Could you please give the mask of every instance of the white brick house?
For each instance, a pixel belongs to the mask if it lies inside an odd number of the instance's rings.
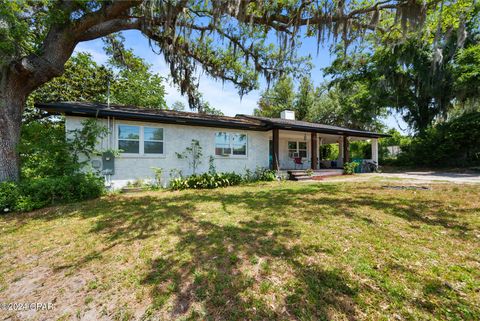
[[[99,142],[98,150],[122,150],[113,160],[103,157],[92,158],[92,166],[105,175],[106,180],[114,188],[119,188],[136,179],[150,179],[154,177],[153,167],[164,169],[164,182],[168,182],[170,170],[180,170],[186,175],[192,174],[188,162],[178,158],[176,153],[181,153],[190,145],[193,139],[198,140],[202,150],[203,157],[197,170],[198,174],[209,170],[209,158],[213,157],[217,172],[243,172],[261,167],[281,170],[310,168],[316,170],[322,166],[318,158],[320,144],[339,143],[340,152],[335,164],[339,168],[348,159],[348,142],[352,140],[372,140],[372,160],[378,163],[378,149],[377,140],[382,134],[300,121],[296,121],[292,112],[282,113],[282,118],[277,119],[240,115],[234,117],[218,116],[193,113],[137,108],[124,106],[87,103],[44,103],[35,106],[52,113],[65,115],[67,132],[81,127],[83,120],[94,117],[108,128],[109,134]],[[301,164],[295,164],[294,159],[300,160]]]

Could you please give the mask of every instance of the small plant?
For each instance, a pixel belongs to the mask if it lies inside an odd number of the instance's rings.
[[[357,168],[359,164],[355,162],[345,162],[343,168],[343,173],[346,175],[353,175],[355,173],[355,169]]]
[[[187,159],[189,163],[189,167],[192,169],[192,173],[195,174],[198,167],[201,163],[202,152],[202,148],[200,145],[198,140],[194,139],[192,139],[191,144],[190,146],[186,148],[184,152],[180,153],[176,153],[178,159]]]
[[[309,168],[309,170],[308,168],[305,172],[307,176],[312,176],[314,172],[313,171],[313,170]]]
[[[183,174],[181,170],[174,168],[169,171],[169,176],[171,180],[174,179],[178,178],[182,178],[183,176]]]
[[[163,168],[156,167],[152,167],[152,169],[154,172],[155,181],[155,185],[158,187],[162,187],[163,186],[162,184],[163,178],[162,180],[163,174]]]
[[[214,162],[215,159],[214,158],[211,154],[209,157],[209,173],[211,174],[215,174],[216,172],[216,168]]]
[[[143,179],[137,179],[133,181],[129,181],[126,185],[128,187],[137,188],[144,187],[146,185]]]

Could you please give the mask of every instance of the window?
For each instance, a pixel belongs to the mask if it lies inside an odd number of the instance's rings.
[[[163,154],[164,144],[163,128],[126,125],[118,125],[118,147],[124,154]]]
[[[300,157],[303,158],[307,158],[307,142],[297,141],[288,141],[288,154],[290,158]]]
[[[247,135],[245,134],[228,133],[224,132],[219,132],[215,134],[215,154],[221,156],[247,156]]]
[[[144,127],[144,153],[147,154],[163,154],[163,129],[161,128]]]
[[[123,153],[139,153],[140,149],[140,127],[136,126],[120,125],[118,128],[118,148],[122,150]]]

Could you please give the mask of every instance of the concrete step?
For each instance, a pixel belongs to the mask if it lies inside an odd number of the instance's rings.
[[[306,175],[302,176],[292,176],[290,179],[295,181],[310,180],[314,177],[313,176],[309,176]]]
[[[294,176],[303,176],[307,175],[307,172],[305,171],[301,171],[303,172],[290,172],[289,175]]]

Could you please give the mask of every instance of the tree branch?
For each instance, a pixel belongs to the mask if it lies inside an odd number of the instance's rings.
[[[131,18],[127,19],[122,17],[112,20],[104,22],[100,24],[94,26],[84,32],[77,38],[78,42],[87,41],[106,36],[113,33],[125,30],[130,30],[134,29],[141,30],[142,22],[139,18]]]

